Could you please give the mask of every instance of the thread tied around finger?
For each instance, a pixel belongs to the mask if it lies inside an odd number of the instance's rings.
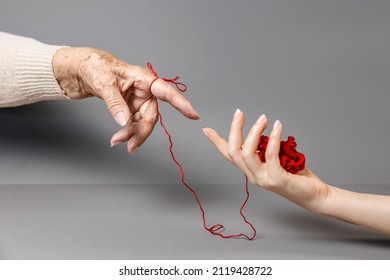
[[[169,83],[170,83],[174,84],[179,91],[183,93],[186,92],[187,88],[186,84],[177,81],[181,78],[178,76],[174,77],[176,78],[161,78],[163,80]],[[155,77],[155,79],[150,83],[149,87],[149,91],[150,93],[152,92],[151,90],[152,86],[156,80],[160,78],[156,72],[150,62],[147,62],[147,66],[151,71]]]

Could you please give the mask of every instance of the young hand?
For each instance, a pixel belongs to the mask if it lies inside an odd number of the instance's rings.
[[[263,115],[255,122],[243,145],[243,129],[245,122],[245,118],[244,113],[237,109],[232,120],[228,142],[222,138],[214,129],[208,128],[204,128],[204,133],[226,159],[231,162],[246,174],[251,183],[258,185],[276,193],[314,212],[320,212],[322,206],[329,195],[330,188],[323,182],[312,172],[307,168],[296,174],[289,173],[280,166],[279,154],[282,131],[282,124],[278,121],[276,121],[271,132],[266,152],[266,162],[262,162],[257,152],[260,137],[267,127],[267,118]]]

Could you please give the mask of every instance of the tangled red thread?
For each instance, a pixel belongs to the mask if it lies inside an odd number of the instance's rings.
[[[182,166],[176,158],[173,151],[173,144],[171,135],[168,131],[164,123],[163,124],[163,119],[158,107],[158,102],[156,101],[157,112],[159,117],[160,124],[168,138],[170,144],[169,149],[172,159],[179,169],[181,174],[181,181],[184,186],[192,193],[198,205],[201,212],[203,223],[203,228],[212,234],[219,236],[226,239],[231,238],[236,238],[243,237],[249,240],[253,240],[256,236],[256,230],[252,223],[248,221],[246,217],[243,212],[243,210],[249,199],[248,179],[245,175],[245,187],[246,197],[240,209],[240,214],[245,222],[251,227],[253,231],[253,235],[249,236],[243,233],[237,234],[225,235],[220,232],[225,229],[222,224],[216,224],[209,227],[207,224],[205,216],[205,212],[196,192],[185,180],[185,174],[184,170]],[[172,83],[177,87],[180,92],[184,92],[187,90],[187,86],[185,84],[178,82],[179,76],[172,79],[164,78],[160,78],[166,81]],[[153,84],[159,77],[150,62],[148,62],[147,65],[152,72],[156,78],[152,81],[149,87],[150,94],[152,93],[151,89]]]
[[[293,136],[288,136],[287,141],[281,141],[279,154],[280,162],[281,166],[287,171],[293,174],[295,174],[301,171],[305,168],[305,156],[301,153],[296,150],[297,144]],[[259,142],[258,149],[258,153],[260,158],[262,162],[266,162],[266,158],[265,155],[269,139],[269,137],[262,135]]]

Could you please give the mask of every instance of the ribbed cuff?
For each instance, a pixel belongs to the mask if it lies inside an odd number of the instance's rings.
[[[52,66],[52,61],[54,54],[63,46],[56,46],[41,44],[37,46],[29,48],[23,47],[16,51],[15,59],[16,81],[17,90],[22,93],[19,100],[14,100],[17,104],[14,105],[28,104],[44,100],[69,99],[65,94],[65,93],[60,87],[55,77]]]

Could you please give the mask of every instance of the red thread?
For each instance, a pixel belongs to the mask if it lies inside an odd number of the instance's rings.
[[[160,124],[168,138],[170,144],[169,149],[172,159],[177,166],[180,170],[181,176],[181,181],[184,186],[192,193],[198,205],[202,215],[203,225],[204,229],[210,232],[211,234],[219,236],[226,239],[230,238],[234,238],[243,237],[249,240],[253,240],[256,235],[256,230],[252,223],[248,221],[246,217],[243,212],[243,210],[249,198],[248,181],[247,175],[245,177],[245,187],[246,197],[240,209],[240,214],[245,222],[251,227],[253,231],[253,235],[250,237],[244,233],[228,235],[225,235],[220,232],[225,227],[221,224],[216,224],[210,227],[209,228],[206,224],[205,212],[200,201],[196,192],[185,180],[185,173],[183,168],[176,158],[173,151],[173,144],[171,135],[168,131],[164,123],[163,124],[163,119],[158,107],[158,102],[156,101],[157,112],[159,117]],[[178,82],[179,76],[178,76],[173,79],[161,78],[165,81],[175,84],[179,91],[184,92],[187,90],[187,86],[185,84]],[[149,61],[147,65],[152,72],[156,78],[152,81],[149,87],[150,94],[152,93],[151,89],[154,82],[159,78],[153,67]]]
[[[293,136],[288,136],[287,141],[281,141],[279,156],[281,166],[287,171],[293,174],[295,174],[301,171],[305,168],[305,156],[301,153],[296,150],[297,144]],[[269,137],[262,135],[259,140],[258,153],[260,158],[262,162],[266,162],[265,155],[269,139]]]
[[[160,78],[162,79],[167,82],[172,83],[173,83],[180,92],[184,92],[187,90],[187,86],[183,83],[179,82],[176,81],[181,77],[177,76],[176,77],[172,79],[166,78]],[[151,88],[153,84],[159,77],[155,71],[151,63],[149,62],[148,61],[147,66],[152,72],[156,78],[152,81],[149,87],[149,91],[151,94]]]

